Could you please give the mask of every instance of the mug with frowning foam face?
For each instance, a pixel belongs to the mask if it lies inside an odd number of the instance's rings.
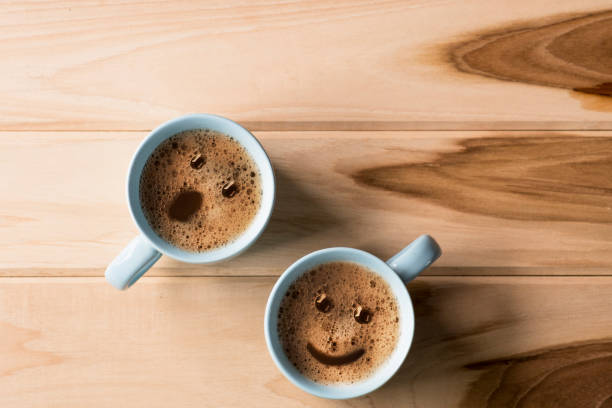
[[[334,399],[354,398],[371,392],[381,386],[393,376],[405,360],[412,342],[414,329],[414,313],[406,284],[435,261],[442,254],[439,245],[428,235],[422,235],[386,262],[367,252],[343,247],[323,249],[304,256],[288,268],[277,281],[269,297],[266,309],[264,327],[266,342],[273,360],[282,373],[294,384],[303,390],[319,397]]]
[[[241,253],[254,243],[266,227],[274,205],[275,181],[271,163],[262,146],[249,131],[229,119],[209,114],[190,114],[168,121],[152,131],[139,146],[129,167],[127,182],[127,199],[130,213],[140,232],[110,264],[105,273],[106,280],[118,289],[126,289],[139,279],[163,254],[180,261],[201,264],[213,263],[229,259]]]

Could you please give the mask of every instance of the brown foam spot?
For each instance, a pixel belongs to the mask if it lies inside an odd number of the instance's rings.
[[[171,204],[168,211],[170,218],[183,222],[187,221],[194,214],[201,208],[202,200],[202,195],[196,191],[185,191],[178,194]]]

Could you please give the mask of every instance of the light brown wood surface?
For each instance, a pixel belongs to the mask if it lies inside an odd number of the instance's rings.
[[[69,407],[261,406],[308,407],[336,406],[357,407],[543,407],[606,406],[595,404],[611,395],[612,316],[609,312],[612,277],[575,278],[511,277],[422,277],[409,286],[415,304],[416,332],[413,348],[402,370],[383,388],[366,397],[343,402],[327,401],[305,394],[284,379],[268,355],[263,334],[263,311],[274,277],[226,278],[145,278],[126,293],[117,292],[100,278],[0,278],[0,357],[0,393],[4,407]],[[565,394],[553,395],[554,390],[565,390]]]
[[[3,57],[0,75],[3,102],[0,106],[0,129],[93,130],[145,130],[184,112],[217,112],[241,121],[253,129],[477,129],[610,129],[612,104],[596,90],[598,85],[612,82],[607,36],[612,24],[608,14],[609,1],[531,0],[508,1],[368,0],[342,1],[330,0],[281,2],[235,1],[129,1],[125,2],[27,1],[6,4],[0,8],[0,53]],[[488,47],[464,59],[465,52],[481,47],[483,38]],[[582,50],[596,59],[594,63],[576,50]],[[577,96],[573,88],[592,89]],[[523,49],[537,49],[522,59]],[[549,80],[559,71],[565,74]],[[488,40],[508,37],[507,41]]]
[[[612,211],[612,132],[481,132],[473,131],[451,132],[310,132],[256,132],[274,163],[278,185],[277,202],[270,225],[257,244],[244,255],[225,264],[196,267],[163,258],[150,273],[157,275],[278,275],[297,258],[321,247],[350,246],[367,250],[387,259],[421,233],[430,233],[439,240],[446,254],[428,274],[608,274],[612,263],[610,255]],[[12,276],[99,276],[112,259],[137,232],[125,203],[125,175],[132,155],[145,132],[6,132],[0,135],[0,172],[10,175],[0,189],[4,204],[0,218],[4,232],[0,237],[0,274]]]
[[[0,2],[0,286],[0,407],[320,407],[595,407],[612,408],[612,111],[611,14],[609,1],[540,1],[336,0],[290,1],[67,1]],[[249,251],[228,263],[194,267],[164,258],[129,291],[117,292],[102,279],[104,268],[137,232],[125,203],[125,175],[133,151],[151,129],[168,119],[190,112],[211,112],[231,117],[254,131],[271,157],[277,177],[277,202],[268,229]],[[406,362],[390,383],[368,396],[350,401],[328,401],[310,396],[290,384],[275,367],[265,348],[263,325],[265,301],[278,275],[297,258],[319,248],[343,245],[369,250],[385,260],[421,233],[432,233],[443,247],[444,256],[409,287],[416,312],[415,342]]]

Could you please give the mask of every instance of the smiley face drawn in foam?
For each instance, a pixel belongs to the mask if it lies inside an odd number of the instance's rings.
[[[307,345],[307,349],[314,359],[323,364],[330,365],[342,365],[352,363],[362,357],[365,353],[365,349],[361,347],[343,354],[339,355],[328,354],[317,349],[312,343],[308,342]],[[315,299],[315,308],[322,313],[328,313],[332,308],[332,303],[329,297],[324,293],[319,293]],[[353,316],[356,322],[360,324],[367,324],[371,322],[372,317],[372,313],[360,305],[357,305],[354,311]],[[333,344],[331,349],[335,348],[335,344]],[[354,340],[350,343],[354,344]]]
[[[308,378],[321,383],[351,383],[367,377],[376,367],[383,363],[394,349],[398,335],[399,320],[396,301],[385,281],[369,269],[351,262],[330,262],[319,266],[304,274],[292,284],[281,303],[278,324],[279,334],[285,353],[294,366]]]

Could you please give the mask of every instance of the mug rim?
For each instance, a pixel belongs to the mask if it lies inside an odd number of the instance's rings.
[[[276,182],[273,168],[271,162],[260,141],[247,129],[238,123],[222,116],[205,113],[191,113],[174,118],[164,122],[152,130],[140,143],[133,155],[128,170],[126,180],[126,196],[131,217],[143,238],[160,253],[182,262],[197,264],[211,264],[231,259],[248,249],[261,235],[269,223],[275,202],[276,188]],[[245,149],[260,171],[262,187],[262,199],[259,210],[247,228],[242,232],[231,242],[223,246],[202,252],[193,252],[177,247],[161,237],[152,229],[146,217],[142,216],[137,212],[143,213],[138,191],[136,200],[131,188],[134,183],[139,191],[140,177],[142,173],[142,169],[150,157],[151,152],[147,154],[141,167],[142,160],[138,160],[146,148],[150,148],[151,140],[158,135],[184,122],[195,121],[206,122],[223,127],[233,128],[234,133],[221,132],[233,138]],[[204,125],[199,127],[189,126],[175,132],[170,133],[152,146],[153,151],[165,140],[175,134],[191,129],[210,128]],[[254,158],[254,152],[235,136],[239,132],[245,138],[254,143],[251,147],[257,150],[258,158]],[[261,217],[257,230],[251,231],[259,217]],[[264,182],[264,173],[268,176],[269,182]],[[247,234],[251,235],[247,239],[243,239]]]
[[[276,282],[268,298],[264,318],[264,331],[267,348],[276,366],[287,379],[293,384],[304,391],[316,396],[329,399],[346,399],[358,397],[372,392],[384,385],[395,375],[404,362],[410,350],[414,336],[414,311],[411,298],[406,285],[395,271],[386,263],[371,253],[358,249],[346,247],[331,247],[312,252],[298,259],[286,269]],[[397,299],[398,305],[403,304],[405,310],[400,310],[401,320],[400,334],[396,346],[387,359],[366,378],[355,383],[347,384],[324,384],[313,381],[302,374],[290,363],[282,349],[275,347],[272,336],[278,337],[276,316],[272,316],[274,304],[280,302],[289,285],[313,267],[320,264],[335,261],[343,261],[356,262],[378,274],[389,286],[393,294]],[[349,253],[367,261],[361,262],[350,258]],[[282,286],[287,286],[285,290],[281,291]],[[386,370],[386,374],[379,374]],[[322,259],[331,256],[328,260]]]

